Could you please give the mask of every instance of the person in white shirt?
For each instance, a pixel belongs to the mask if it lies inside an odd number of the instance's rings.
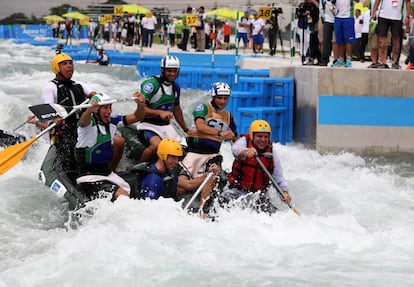
[[[411,14],[411,5],[410,1],[398,0],[376,0],[374,6],[372,16],[373,20],[378,18],[377,30],[379,47],[379,63],[378,68],[389,68],[386,63],[387,55],[387,49],[386,40],[389,29],[391,30],[392,44],[392,59],[393,63],[391,68],[396,69],[402,69],[398,62],[401,49],[400,40],[401,40],[403,25],[403,5],[405,1],[406,14],[404,20],[404,24],[408,25]]]
[[[237,24],[237,38],[238,46],[241,39],[243,40],[243,53],[246,53],[246,49],[249,42],[248,34],[250,33],[251,23],[250,19],[249,18],[249,11],[245,11],[245,12],[244,16],[241,17]]]
[[[76,146],[75,151],[76,159],[78,163],[80,172],[76,182],[79,189],[88,199],[93,199],[100,196],[99,191],[103,190],[112,193],[112,201],[122,194],[129,197],[130,187],[128,183],[114,172],[111,166],[115,151],[114,140],[116,136],[117,128],[134,123],[142,119],[145,113],[144,109],[145,97],[139,93],[135,93],[137,107],[133,113],[123,116],[112,116],[112,104],[100,105],[98,103],[110,102],[112,98],[102,93],[93,95],[90,102],[91,106],[82,113],[78,122]]]
[[[168,25],[169,42],[171,47],[174,47],[175,43],[176,25],[175,27],[174,19],[172,19]]]
[[[157,20],[155,16],[150,12],[149,11],[143,19],[142,18],[141,24],[143,29],[142,33],[143,41],[143,46],[146,47],[152,47],[153,39],[153,35],[155,31],[155,27],[157,23]]]
[[[370,11],[371,10],[367,9],[362,13],[361,17],[362,21],[361,39],[360,48],[360,61],[363,62],[365,61],[365,53],[366,47],[368,43],[369,32],[370,20]],[[369,7],[369,0],[365,0],[363,3],[363,7]]]
[[[320,66],[327,66],[330,60],[331,51],[332,53],[333,51],[334,59],[338,58],[338,51],[337,46],[335,40],[334,25],[334,21],[335,17],[333,13],[335,7],[332,5],[332,1],[324,0],[319,0],[319,7],[321,20],[323,27],[322,31],[323,36],[322,43],[322,54],[320,63]]]
[[[104,40],[109,43],[110,41],[110,30],[109,23],[105,23],[103,26],[103,28]]]
[[[358,60],[361,59],[360,50],[361,43],[362,39],[362,30],[363,22],[362,18],[361,11],[360,9],[356,9],[355,12],[355,18],[354,24],[355,36],[356,40],[353,47],[353,57],[357,58]]]
[[[254,49],[254,53],[263,53],[263,49],[264,37],[263,30],[265,26],[265,23],[263,19],[259,17],[257,11],[254,11],[253,14],[254,18],[252,21],[252,32]]]
[[[95,31],[97,26],[97,23],[95,21],[91,20],[89,23],[88,27],[88,31],[89,45],[91,45],[92,41],[93,43],[97,35],[95,35]]]

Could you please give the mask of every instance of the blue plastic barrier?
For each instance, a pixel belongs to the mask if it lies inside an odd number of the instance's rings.
[[[238,126],[238,130],[239,134],[249,133],[249,128],[252,121],[258,119],[266,120],[270,125],[272,130],[271,137],[272,142],[279,142],[282,144],[287,144],[287,133],[286,135],[287,127],[285,121],[286,108],[282,107],[275,107],[261,106],[259,107],[252,107],[238,108],[237,120]]]

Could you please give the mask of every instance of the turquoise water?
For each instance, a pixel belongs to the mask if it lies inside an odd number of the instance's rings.
[[[179,204],[165,199],[154,201],[132,201],[124,198],[112,204],[104,200],[91,203],[97,213],[76,230],[66,230],[66,209],[63,202],[37,181],[37,172],[49,144],[44,140],[39,140],[20,163],[0,178],[0,286],[236,286],[411,286],[414,281],[413,259],[414,255],[413,231],[414,205],[413,156],[401,154],[384,157],[361,157],[348,153],[322,155],[299,144],[284,146],[274,145],[280,156],[293,200],[302,217],[297,216],[276,199],[280,212],[271,217],[246,210],[220,211],[217,222],[208,222],[184,213]],[[29,114],[28,106],[40,103],[40,90],[52,77],[48,62],[54,51],[44,47],[19,46],[0,40],[0,114],[0,129],[10,130],[22,123]],[[139,78],[134,69],[77,65],[74,79],[119,99],[131,96]],[[191,109],[198,102],[208,100],[206,93],[197,91],[183,91],[183,105],[187,122],[191,121]],[[132,103],[114,104],[115,112],[127,113],[135,109]],[[226,168],[230,168],[232,156],[226,143],[223,148]],[[32,135],[36,133],[33,126],[25,125],[20,132]]]

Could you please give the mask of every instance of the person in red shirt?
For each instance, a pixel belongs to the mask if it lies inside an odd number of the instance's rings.
[[[231,30],[230,26],[227,21],[223,23],[224,37],[224,48],[229,51],[230,45],[229,46]]]

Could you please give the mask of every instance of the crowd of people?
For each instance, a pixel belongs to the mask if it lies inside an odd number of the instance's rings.
[[[58,51],[51,61],[51,68],[55,76],[42,91],[42,101],[46,104],[58,104],[64,106],[75,106],[88,102],[89,106],[65,118],[58,117],[53,120],[57,127],[50,132],[51,144],[45,160],[52,161],[45,173],[53,171],[65,184],[74,186],[85,202],[107,195],[114,201],[121,196],[142,199],[172,198],[177,201],[183,200],[189,210],[198,211],[204,215],[208,214],[216,202],[223,207],[229,207],[237,203],[263,212],[274,213],[277,209],[268,196],[272,181],[268,176],[269,172],[283,193],[280,198],[288,204],[291,199],[288,192],[288,184],[284,178],[280,162],[270,139],[271,127],[269,123],[260,119],[253,121],[250,126],[250,133],[239,137],[234,117],[226,108],[231,96],[231,88],[226,82],[217,82],[212,84],[210,100],[195,106],[192,113],[193,119],[189,127],[184,120],[180,99],[181,95],[180,85],[176,80],[179,74],[180,62],[177,57],[169,55],[162,58],[160,65],[160,75],[147,78],[138,85],[136,91],[132,93],[136,104],[135,112],[125,115],[112,115],[112,105],[114,101],[105,93],[93,91],[84,84],[71,80],[74,70],[73,59],[68,55]],[[119,132],[119,128],[128,126],[137,130],[136,138],[145,146],[136,164],[128,169],[136,178],[133,184],[119,175],[117,169],[124,152],[126,139]],[[223,157],[220,152],[223,142],[230,142],[235,159],[230,173],[225,172],[222,167]],[[31,116],[27,120],[41,130],[47,128],[50,122]],[[80,208],[82,204],[74,204],[73,209]]]
[[[333,52],[332,67],[352,67],[352,60],[358,60],[362,62],[368,60],[372,62],[367,68],[401,69],[400,58],[404,40],[414,49],[414,40],[409,35],[413,35],[412,7],[410,1],[398,0],[393,1],[377,0],[372,1],[366,0],[327,0],[304,0],[296,10],[297,32],[300,39],[300,52],[303,65],[314,65],[327,66],[331,60],[331,56]],[[365,55],[368,44],[370,48],[370,58]],[[406,63],[414,61],[409,56]],[[386,63],[389,58],[391,62],[391,67]],[[412,64],[407,66],[407,69],[412,69]]]
[[[191,47],[195,51],[202,52],[209,49],[230,49],[235,47],[231,45],[231,35],[235,36],[234,41],[238,43],[243,40],[243,54],[248,47],[255,53],[263,53],[263,45],[265,38],[269,36],[269,45],[270,55],[275,55],[277,38],[280,34],[277,16],[282,12],[281,8],[273,8],[271,19],[265,20],[260,17],[258,11],[250,9],[240,13],[239,19],[225,19],[208,14],[202,5],[198,8],[187,7],[185,14],[181,17],[170,17],[166,15],[155,15],[151,12],[144,14],[135,14],[126,12],[121,16],[113,17],[111,22],[99,23],[98,19],[91,18],[88,27],[88,36],[90,45],[98,40],[103,44],[114,42],[129,46],[138,45],[145,47],[151,47],[154,41],[154,37],[159,37],[159,42],[165,45],[176,46],[184,51],[188,51]],[[75,34],[79,37],[80,27],[79,22],[69,19],[65,22],[51,24],[53,37],[66,39],[66,44],[72,44],[72,38]]]
[[[393,1],[375,0],[305,0],[296,7],[294,26],[299,44],[299,51],[304,65],[312,65],[342,67],[352,67],[352,61],[372,61],[368,68],[386,68],[401,69],[400,59],[403,47],[411,53],[406,59],[407,69],[412,69],[414,60],[414,22],[411,16],[414,6],[410,1],[398,0]],[[88,26],[90,42],[99,38],[108,43],[114,41],[130,46],[137,45],[151,48],[155,37],[159,36],[161,43],[187,51],[191,48],[198,52],[203,52],[209,49],[231,49],[230,40],[233,32],[236,45],[242,44],[242,51],[246,54],[248,47],[254,53],[264,54],[264,45],[267,36],[269,47],[269,55],[275,55],[278,40],[282,43],[278,20],[278,16],[283,13],[281,7],[272,7],[270,19],[261,18],[257,11],[250,9],[243,12],[236,21],[220,20],[209,14],[202,6],[196,9],[189,6],[182,18],[170,18],[166,16],[156,16],[151,12],[140,15],[125,12],[123,16],[114,18],[112,22],[99,25],[93,19]],[[58,27],[57,23],[53,24],[54,35],[62,37],[66,36],[66,44],[71,41],[73,24],[70,20]],[[230,22],[236,25],[231,27]],[[390,60],[390,65],[386,64]]]

